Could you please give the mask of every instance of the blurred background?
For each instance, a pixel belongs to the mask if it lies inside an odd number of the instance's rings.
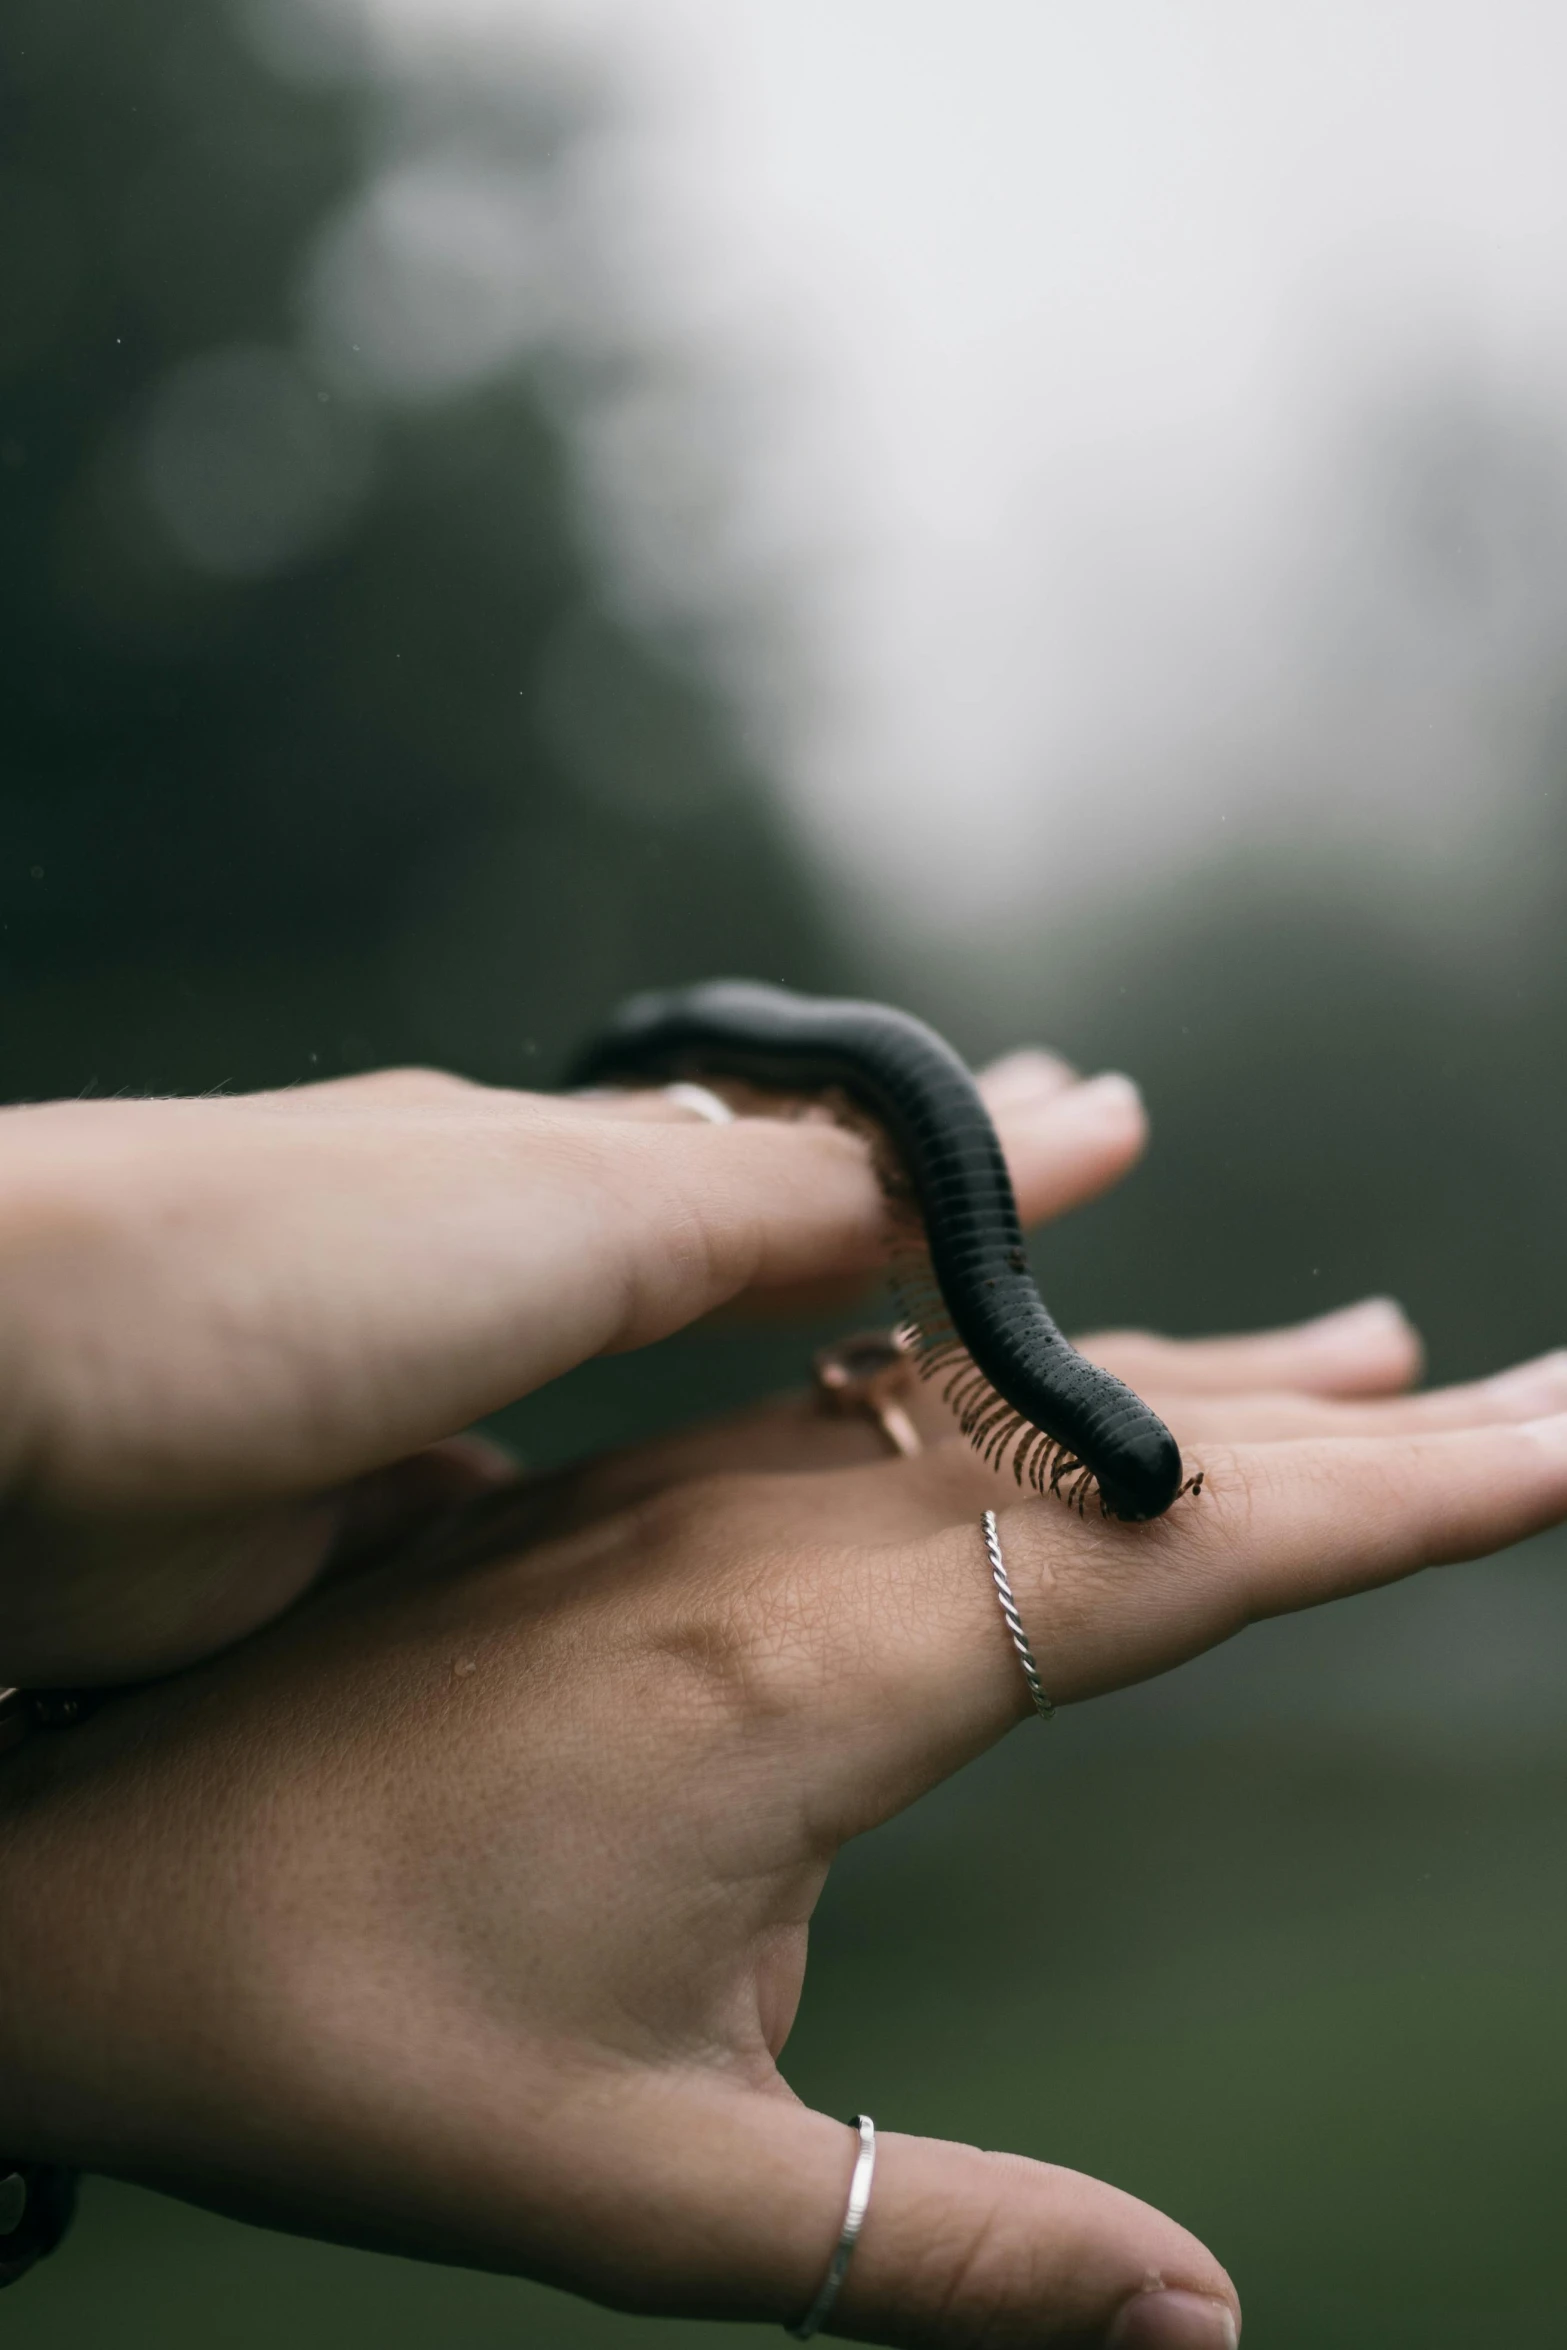
[[[10,0],[0,27],[0,949],[5,1097],[247,1089],[412,1058],[537,1085],[627,988],[733,971],[905,1001],[975,1057],[1024,1037],[1138,1076],[1156,1121],[1148,1167],[1038,1246],[1045,1292],[1068,1325],[1138,1320],[1183,1333],[1270,1322],[1389,1289],[1426,1330],[1435,1377],[1475,1374],[1564,1339],[1567,989],[1567,178],[1558,125],[1567,19],[1532,0],[1379,0],[1375,8],[909,0]],[[824,1902],[789,2077],[814,2102],[1089,2167],[1171,2209],[1232,2266],[1257,2344],[1391,2350],[1567,2336],[1554,2195],[1567,2076],[1559,1987],[1567,1951],[1567,1551],[1554,1542],[1250,1635],[1197,1667],[1016,1740],[843,1862]],[[5,2305],[15,2350],[582,2346],[775,2337],[629,2321],[533,2288],[290,2242],[95,2183],[74,2243]],[[508,1432],[542,1464],[798,1376],[806,1335],[694,1337],[581,1375],[518,1410]]]

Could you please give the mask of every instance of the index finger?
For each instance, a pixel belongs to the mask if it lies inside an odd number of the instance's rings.
[[[1148,1137],[1147,1116],[1136,1083],[1121,1072],[1105,1071],[1085,1079],[1053,1053],[1032,1049],[1012,1053],[977,1074],[977,1086],[996,1125],[1025,1226],[1038,1224],[1098,1196],[1122,1177],[1145,1149]],[[607,1120],[685,1126],[702,1123],[704,1113],[690,1100],[690,1090],[651,1085],[645,1088],[590,1093],[569,1098]],[[736,1123],[770,1116],[777,1104],[751,1090],[719,1085],[709,1091],[737,1101]],[[787,1114],[787,1104],[800,1105],[802,1096],[783,1096],[784,1124],[804,1122]],[[852,1269],[864,1272],[879,1260],[874,1251]],[[817,1109],[810,1122],[831,1124],[829,1112]]]

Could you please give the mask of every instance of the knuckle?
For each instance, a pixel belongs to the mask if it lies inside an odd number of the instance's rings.
[[[384,1100],[413,1103],[445,1101],[472,1094],[479,1090],[470,1080],[437,1068],[420,1065],[405,1065],[371,1073],[350,1081],[368,1096]]]
[[[808,1703],[823,1679],[824,1655],[811,1559],[758,1539],[756,1478],[714,1475],[653,1496],[635,1506],[631,1539],[644,1555],[665,1562],[645,1634],[659,1673],[678,1675],[708,1710],[751,1724],[795,1717]]]
[[[1186,1526],[1181,1530],[1195,1550],[1231,1556],[1254,1541],[1257,1527],[1275,1496],[1279,1479],[1271,1448],[1220,1448],[1206,1448],[1203,1457],[1204,1481],[1199,1510],[1188,1513]]]
[[[1204,1486],[1195,1507],[1184,1506],[1160,1524],[1176,1571],[1193,1592],[1206,1594],[1212,1637],[1228,1636],[1259,1616],[1274,1612],[1268,1597],[1270,1562],[1277,1548],[1278,1530],[1298,1517],[1300,1504],[1300,1458],[1304,1447],[1255,1445],[1203,1449]]]
[[[1276,1476],[1266,1451],[1206,1447],[1202,1459],[1204,1480],[1200,1496],[1181,1502],[1158,1527],[1181,1572],[1192,1578],[1228,1579],[1239,1561],[1255,1548],[1257,1526],[1267,1513]]]
[[[399,1066],[315,1080],[307,1084],[240,1098],[270,1110],[303,1111],[322,1104],[384,1106],[435,1104],[475,1095],[485,1090],[470,1080],[437,1068],[418,1065]]]
[[[1257,1551],[1257,1528],[1266,1515],[1273,1471],[1259,1453],[1209,1448],[1203,1454],[1204,1485],[1199,1496],[1182,1498],[1164,1517],[1132,1528],[1090,1513],[1084,1520],[1063,1512],[1049,1544],[1052,1603],[1066,1629],[1097,1643],[1111,1624],[1127,1625],[1145,1619],[1150,1582],[1206,1624],[1209,1638],[1217,1640],[1242,1627],[1249,1615],[1249,1575],[1244,1570]]]
[[[962,2339],[983,2350],[1000,2339],[998,2327],[1009,2305],[1012,2263],[1002,2242],[1003,2232],[994,2209],[967,2224],[960,2239],[938,2248],[944,2271],[934,2296],[939,2314],[955,2328],[961,2325]]]

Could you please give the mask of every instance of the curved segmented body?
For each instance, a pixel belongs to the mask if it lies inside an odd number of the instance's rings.
[[[1014,1192],[994,1127],[967,1066],[935,1032],[906,1013],[868,1002],[811,998],[753,982],[717,982],[631,998],[578,1060],[572,1084],[717,1076],[790,1091],[838,1090],[876,1122],[894,1149],[917,1206],[943,1315],[916,1310],[916,1348],[922,1372],[942,1372],[966,1433],[993,1459],[1011,1452],[1018,1476],[1080,1498],[1092,1480],[1107,1514],[1135,1522],[1159,1516],[1184,1489],[1181,1456],[1171,1432],[1130,1388],[1076,1352],[1050,1318],[1028,1269]]]

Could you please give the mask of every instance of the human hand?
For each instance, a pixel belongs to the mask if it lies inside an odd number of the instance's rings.
[[[111,2170],[276,2225],[542,2277],[632,2309],[793,2320],[816,2292],[841,2219],[852,2151],[845,2129],[795,2102],[775,2068],[802,1986],[808,1919],[835,1850],[900,1809],[1024,1717],[1029,1703],[988,1576],[976,1518],[996,1505],[1012,1581],[1047,1689],[1065,1705],[1169,1668],[1254,1620],[1497,1547],[1567,1515],[1567,1417],[1543,1422],[1200,1446],[1206,1491],[1153,1525],[1126,1527],[1018,1495],[955,1441],[915,1459],[665,1481],[626,1505],[610,1464],[596,1500],[581,1480],[573,1529],[523,1543],[498,1519],[466,1559],[449,1540],[319,1590],[256,1638],[167,1683],[119,1698],[78,1730],[33,1740],[0,1765],[0,2140],[19,2156]],[[831,2330],[884,2344],[1215,2346],[1233,2338],[1234,2294],[1219,2266],[1183,2229],[1109,2187],[1046,2165],[884,2133],[871,2210]]]
[[[41,1687],[127,1680],[174,1668],[271,1620],[317,1578],[510,1467],[456,1432],[594,1354],[641,1346],[747,1291],[784,1302],[796,1288],[868,1274],[883,1249],[883,1202],[862,1141],[827,1122],[744,1119],[721,1129],[696,1121],[661,1094],[581,1101],[492,1090],[408,1070],[242,1099],[58,1104],[0,1112],[0,1491],[0,1681]],[[1012,1055],[984,1079],[1027,1218],[1054,1214],[1113,1182],[1142,1148],[1143,1114],[1127,1079],[1082,1083],[1048,1054]]]

